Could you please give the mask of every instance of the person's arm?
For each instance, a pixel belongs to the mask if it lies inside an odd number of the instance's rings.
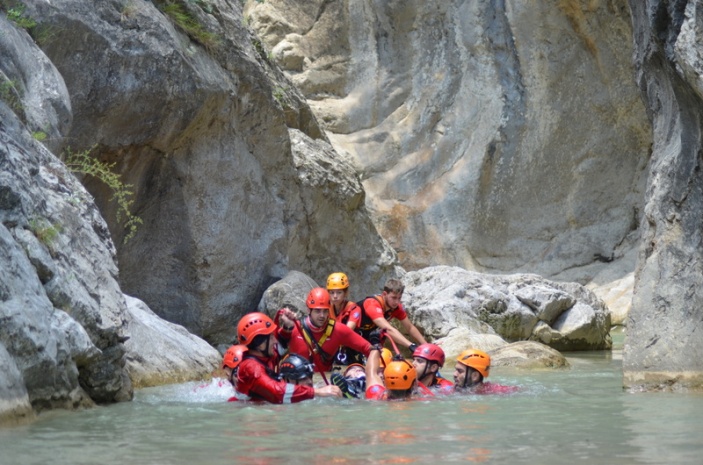
[[[320,397],[342,397],[342,392],[340,388],[335,385],[332,384],[317,388],[314,389],[315,396]]]
[[[386,330],[388,336],[390,336],[395,342],[404,346],[405,347],[409,347],[413,343],[409,340],[399,331],[393,326],[383,317],[380,317],[373,320],[374,324],[379,328]]]
[[[242,363],[238,375],[238,379],[237,390],[244,393],[255,399],[262,399],[274,404],[289,403],[294,403],[313,398],[316,392],[313,387],[289,384],[284,381],[277,381],[270,377],[264,368],[256,362]],[[244,390],[239,388],[244,386]]]
[[[406,319],[400,320],[402,326],[409,335],[419,344],[423,344],[427,343],[423,336],[420,332],[410,320],[409,318],[404,318]]]
[[[360,323],[362,311],[360,307],[356,304],[352,302],[351,308],[349,314],[349,318],[346,324],[353,332]]]
[[[369,356],[368,356],[365,368],[366,372],[366,383],[368,387],[376,385],[384,386],[384,383],[380,376],[378,372],[380,364],[380,346],[374,346],[370,352]]]

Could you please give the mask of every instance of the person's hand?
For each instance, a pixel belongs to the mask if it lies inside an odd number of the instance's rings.
[[[283,307],[279,312],[279,322],[283,328],[287,330],[291,330],[295,323],[297,319],[296,315],[293,311],[286,307]]]
[[[382,328],[378,328],[374,330],[369,334],[368,342],[373,346],[376,345],[381,345],[385,339],[385,330],[381,329]]]
[[[334,385],[328,385],[321,387],[313,389],[316,397],[342,397],[342,392],[338,386]]]

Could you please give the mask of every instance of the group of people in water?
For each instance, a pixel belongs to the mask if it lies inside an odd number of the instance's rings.
[[[458,356],[454,371],[454,382],[442,377],[440,371],[445,363],[445,355],[441,347],[426,341],[420,331],[412,324],[401,302],[404,286],[399,279],[387,279],[381,294],[368,297],[357,303],[349,301],[349,281],[346,274],[338,272],[327,277],[327,288],[312,288],[306,299],[308,315],[300,321],[289,307],[279,310],[273,319],[260,312],[249,313],[240,319],[237,329],[237,344],[229,347],[224,356],[223,369],[237,394],[229,400],[253,400],[274,403],[293,403],[317,397],[365,398],[370,400],[403,399],[466,392],[482,394],[514,392],[514,388],[486,382],[490,368],[490,356],[481,350],[467,349]],[[407,361],[398,350],[398,345],[408,348],[413,358]],[[325,386],[315,386],[312,379],[315,372],[321,375]],[[415,343],[390,323],[394,317]],[[386,342],[393,348],[393,352],[385,346]],[[330,380],[325,374],[331,371]]]

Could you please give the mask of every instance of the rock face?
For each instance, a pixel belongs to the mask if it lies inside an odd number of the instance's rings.
[[[132,363],[139,354],[148,353],[151,344],[168,334],[155,316],[130,313],[119,285],[114,246],[106,224],[92,198],[61,161],[45,148],[61,146],[72,119],[69,95],[59,72],[25,32],[16,28],[0,16],[0,124],[0,296],[0,423],[33,417],[33,412],[51,408],[67,408],[132,399],[131,370],[140,369],[148,374],[154,371],[153,365]],[[172,332],[169,359],[188,366],[179,372],[179,379],[193,379],[213,370],[221,359],[220,354],[207,344],[169,325]],[[36,140],[40,131],[49,138],[44,146]]]
[[[703,6],[700,1],[676,2],[648,0],[643,2],[631,0],[636,49],[635,56],[638,83],[644,94],[654,129],[654,145],[646,198],[645,216],[642,226],[642,242],[636,274],[632,309],[628,315],[626,340],[623,357],[624,384],[632,389],[667,388],[703,388],[703,294],[701,286],[703,255],[700,236],[703,229],[703,172],[701,168],[701,151],[703,147],[703,93],[701,49],[703,38]]]
[[[438,266],[410,272],[403,278],[406,288],[403,301],[415,324],[429,339],[438,339],[447,336],[456,328],[467,328],[475,333],[496,333],[508,341],[533,340],[562,351],[610,349],[612,344],[609,334],[610,326],[610,314],[603,302],[590,291],[578,284],[553,282],[535,275],[489,275],[468,271],[455,267]]]
[[[306,96],[338,152],[350,154],[361,169],[369,205],[379,230],[397,251],[402,265],[409,270],[443,263],[468,269],[539,273],[548,277],[577,266],[619,257],[633,243],[625,239],[638,225],[642,211],[644,183],[651,142],[651,128],[633,78],[630,17],[626,1],[584,2],[578,0],[473,2],[457,1],[428,2],[423,0],[366,2],[312,0],[304,2],[248,0],[244,12],[278,64]]]
[[[114,220],[115,206],[109,202],[112,193],[90,179],[85,182],[108,219],[118,247],[122,289],[146,302],[158,314],[215,343],[231,342],[238,317],[254,308],[266,287],[292,269],[307,270],[318,282],[339,268],[351,273],[357,286],[377,286],[393,269],[395,254],[369,221],[359,180],[347,163],[336,159],[304,98],[269,61],[260,43],[246,28],[238,2],[215,0],[204,2],[173,2],[201,28],[189,35],[160,10],[167,2],[142,0],[94,2],[83,0],[68,0],[59,4],[36,2],[27,10],[39,23],[52,27],[56,34],[42,47],[65,80],[73,108],[74,121],[65,143],[80,148],[96,146],[92,154],[104,161],[116,163],[124,181],[133,185],[136,199],[134,213],[143,219],[136,236],[124,245],[125,229]],[[318,159],[299,164],[295,155],[297,151],[319,152]],[[297,129],[294,143],[288,128]]]

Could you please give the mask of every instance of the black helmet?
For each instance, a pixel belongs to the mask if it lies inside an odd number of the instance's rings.
[[[288,354],[279,362],[279,371],[282,377],[287,380],[299,380],[312,377],[313,375],[314,368],[310,361],[297,354]]]

